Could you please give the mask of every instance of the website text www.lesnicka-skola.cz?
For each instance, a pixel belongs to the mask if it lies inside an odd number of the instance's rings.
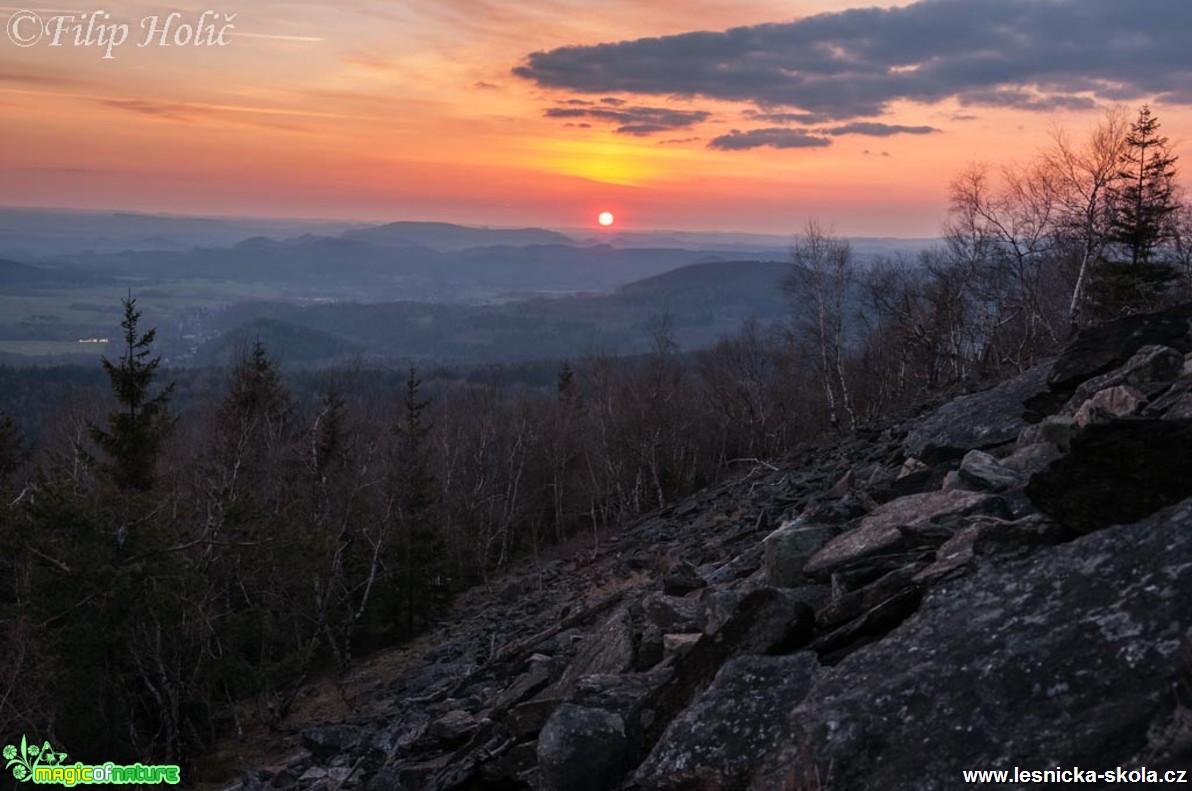
[[[1143,767],[1134,769],[1120,767],[1102,771],[1083,769],[1076,767],[1039,770],[1017,768],[1001,770],[966,770],[962,771],[964,782],[972,784],[1032,783],[1095,784],[1185,784],[1192,783],[1189,770],[1158,770]]]

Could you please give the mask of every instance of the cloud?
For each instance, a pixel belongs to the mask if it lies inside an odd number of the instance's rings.
[[[706,120],[710,114],[704,111],[673,110],[665,108],[642,106],[618,106],[614,109],[603,107],[578,107],[570,106],[545,109],[544,116],[552,118],[589,118],[618,124],[615,131],[622,134],[645,136],[660,132],[686,128]],[[568,100],[563,104],[574,105],[578,100]]]
[[[475,82],[473,86],[478,89],[487,90],[499,90],[499,85],[481,80]]]
[[[131,99],[111,99],[103,98],[95,100],[100,104],[108,107],[175,121],[189,122],[195,120],[195,115],[208,115],[207,111],[194,105],[184,103]]]
[[[794,123],[806,125],[819,124],[831,120],[831,117],[823,114],[813,113],[767,112],[760,112],[752,110],[746,110],[745,115],[753,119],[773,123]]]
[[[896,101],[931,103],[953,98],[965,105],[1007,106],[1034,111],[1084,108],[1098,101],[1125,101],[1147,98],[1192,104],[1192,93],[1183,88],[1192,78],[1192,47],[1188,47],[1187,30],[1192,28],[1192,4],[1182,0],[1150,0],[1141,4],[1104,0],[920,0],[904,7],[852,9],[806,17],[791,22],[735,28],[720,32],[695,32],[586,46],[570,46],[532,53],[513,72],[544,87],[600,94],[622,93],[748,102],[767,112],[794,111],[832,121],[879,117]]]
[[[924,135],[941,131],[931,126],[913,126],[893,125],[876,122],[854,122],[833,128],[820,130],[821,133],[834,136],[849,135],[860,135],[878,137],[885,137],[900,134]]]
[[[781,149],[826,147],[832,145],[832,141],[826,138],[813,135],[804,130],[781,128],[764,128],[747,131],[733,130],[727,135],[717,137],[709,142],[708,147],[723,150],[743,150],[764,147],[769,147]]]

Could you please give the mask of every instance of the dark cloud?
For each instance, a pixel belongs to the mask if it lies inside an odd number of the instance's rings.
[[[831,120],[830,116],[824,114],[812,113],[768,112],[762,112],[747,110],[744,115],[756,120],[772,123],[793,123],[805,125],[819,124]]]
[[[657,145],[667,145],[682,144],[699,141],[699,137],[694,136],[692,137],[669,139],[657,141]]]
[[[499,86],[493,83],[488,82],[484,81],[478,81],[474,83],[474,87],[480,89],[488,90],[492,90],[499,89]]]
[[[614,123],[618,125],[615,131],[622,134],[645,136],[660,132],[686,128],[709,118],[709,113],[702,111],[688,111],[654,107],[636,106],[619,106],[615,109],[600,107],[559,107],[546,109],[544,115],[553,118],[589,118]],[[566,104],[572,104],[575,100],[569,100]]]
[[[612,97],[605,97],[600,100],[602,104],[618,107],[625,105],[626,101],[618,98]]]
[[[826,147],[832,145],[832,140],[810,134],[805,130],[782,128],[763,128],[747,131],[733,130],[727,135],[716,137],[709,142],[708,147],[723,150],[742,150],[763,147],[769,147],[781,149]]]
[[[875,122],[854,122],[829,129],[818,130],[823,134],[835,136],[848,135],[859,135],[879,137],[885,137],[900,134],[924,135],[941,131],[931,126],[913,126],[893,125]]]
[[[967,105],[996,105],[1039,111],[1083,108],[1097,101],[1126,101],[1155,96],[1161,101],[1192,103],[1192,53],[1187,32],[1192,26],[1192,4],[1184,0],[922,0],[900,8],[861,8],[807,17],[792,22],[735,28],[721,32],[698,32],[589,46],[571,46],[532,54],[513,72],[542,86],[591,93],[626,93],[750,102],[769,112],[795,109],[824,121],[878,117],[895,101],[937,102],[952,97]]]

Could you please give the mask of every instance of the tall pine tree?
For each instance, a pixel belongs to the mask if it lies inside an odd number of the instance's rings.
[[[1171,240],[1171,219],[1178,208],[1175,185],[1177,156],[1173,154],[1168,138],[1159,133],[1160,124],[1148,106],[1143,106],[1127,137],[1113,198],[1113,216],[1110,232],[1111,240],[1121,246],[1132,265],[1152,263],[1158,248]]]
[[[106,429],[93,425],[89,426],[91,437],[108,458],[103,468],[121,491],[145,491],[153,488],[156,460],[165,438],[175,423],[168,407],[173,388],[172,382],[154,394],[151,389],[162,359],[152,351],[156,330],[152,328],[141,334],[138,327],[142,313],[136,309],[136,300],[130,295],[122,301],[124,315],[122,322],[124,352],[117,364],[103,357],[102,364],[119,404],[118,408],[109,414]]]

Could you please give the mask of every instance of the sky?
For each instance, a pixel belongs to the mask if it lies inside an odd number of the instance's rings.
[[[946,216],[949,180],[970,164],[1023,162],[1045,145],[1057,124],[1080,137],[1108,107],[1151,105],[1179,152],[1192,164],[1192,48],[1192,4],[1184,0],[920,0],[872,8],[837,0],[342,0],[229,0],[81,3],[0,8],[0,204],[230,216],[442,221],[485,225],[596,229],[599,212],[613,211],[618,230],[667,229],[795,233],[812,218],[847,235],[917,237],[937,235]]]

